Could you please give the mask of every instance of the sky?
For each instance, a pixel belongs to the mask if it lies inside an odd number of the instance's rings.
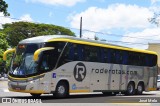
[[[101,41],[114,44],[135,48],[144,49],[148,49],[148,43],[160,43],[160,26],[150,23],[149,21],[154,15],[154,13],[160,13],[160,0],[91,0],[35,0],[5,0],[8,5],[8,12],[10,13],[10,17],[6,17],[0,12],[0,29],[2,24],[9,23],[17,21],[26,21],[30,22],[39,23],[52,24],[65,27],[71,29],[75,33],[77,37],[79,37],[80,17],[82,17],[83,27],[82,37],[86,39],[93,39],[96,35]],[[156,21],[159,22],[160,20],[160,16]]]

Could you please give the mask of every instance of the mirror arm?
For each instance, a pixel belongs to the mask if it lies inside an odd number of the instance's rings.
[[[6,50],[3,54],[3,61],[6,61],[7,59],[7,54],[9,53],[16,52],[16,49],[8,49],[10,50]]]
[[[39,59],[39,56],[43,51],[52,50],[55,48],[53,47],[43,47],[45,48],[41,48],[35,51],[34,54],[33,59],[36,63]]]

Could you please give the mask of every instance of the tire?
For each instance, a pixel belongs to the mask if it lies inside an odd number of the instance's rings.
[[[137,87],[136,94],[138,95],[142,95],[143,90],[143,86],[144,87],[142,83],[139,83]]]
[[[42,94],[38,94],[30,93],[33,97],[40,97],[41,95]]]
[[[125,93],[127,95],[134,95],[135,93],[135,85],[134,84],[130,82],[127,87],[127,89]]]
[[[55,96],[58,98],[64,98],[68,96],[69,94],[69,88],[65,82],[59,82],[57,85],[55,93]]]

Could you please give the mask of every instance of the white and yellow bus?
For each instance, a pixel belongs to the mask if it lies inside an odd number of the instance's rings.
[[[8,75],[8,90],[15,92],[20,92],[29,93],[33,96],[39,96],[42,94],[53,94],[59,98],[68,96],[71,93],[96,92],[101,92],[105,94],[121,92],[127,94],[127,95],[142,94],[143,91],[147,91],[156,90],[157,72],[157,54],[154,52],[145,50],[141,50],[119,46],[96,41],[67,36],[51,35],[46,36],[42,36],[30,38],[20,41],[16,49],[12,49],[5,52],[3,58],[5,62],[8,53],[13,52],[14,54],[11,63],[10,69]]]

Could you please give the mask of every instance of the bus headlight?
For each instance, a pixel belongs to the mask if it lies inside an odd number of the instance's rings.
[[[31,84],[35,82],[34,81],[30,81]]]

